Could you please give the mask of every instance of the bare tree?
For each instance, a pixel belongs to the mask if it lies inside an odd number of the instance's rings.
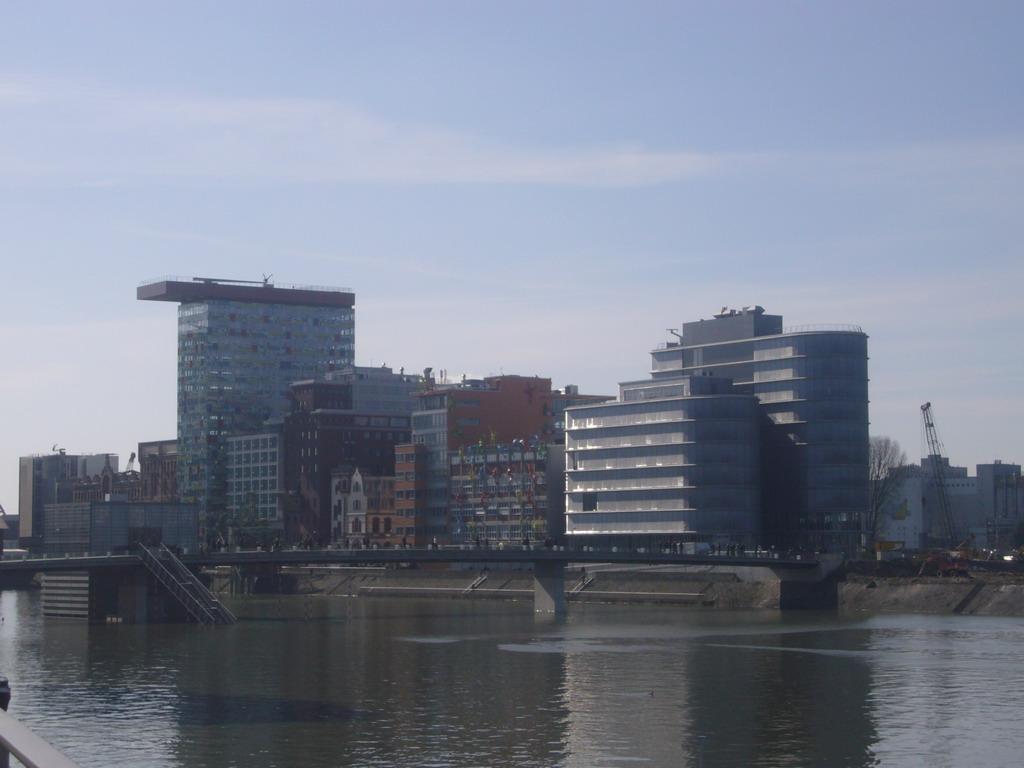
[[[869,440],[869,484],[870,492],[868,522],[867,528],[872,542],[879,532],[882,507],[902,480],[908,468],[907,457],[898,442],[886,436],[871,436]]]

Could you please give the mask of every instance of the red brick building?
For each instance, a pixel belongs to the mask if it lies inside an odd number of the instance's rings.
[[[389,478],[394,476],[395,446],[410,440],[410,414],[415,404],[409,395],[419,387],[419,377],[393,372],[387,368],[353,367],[321,379],[297,382],[288,391],[293,410],[284,418],[284,520],[286,541],[293,542],[307,538],[326,544],[336,539],[332,510],[332,472],[343,467],[358,467],[364,477]]]

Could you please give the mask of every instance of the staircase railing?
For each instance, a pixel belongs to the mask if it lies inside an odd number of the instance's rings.
[[[165,587],[184,607],[195,620],[203,624],[232,624],[236,622],[235,616],[219,602],[199,580],[164,544],[156,551],[140,543],[138,553],[141,560]]]
[[[582,591],[594,581],[595,577],[591,574],[584,574],[574,586],[570,590],[569,594],[574,595]]]
[[[487,572],[481,572],[475,579],[472,583],[465,588],[461,594],[466,595],[481,585],[487,578]]]
[[[221,620],[217,623],[232,624],[237,622],[235,615],[226,608],[221,602],[185,564],[165,545],[161,543],[160,548],[161,554],[182,582],[186,583],[195,594],[201,600],[217,614]]]

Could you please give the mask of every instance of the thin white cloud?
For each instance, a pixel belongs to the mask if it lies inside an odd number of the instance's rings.
[[[1024,137],[1011,136],[992,139],[849,151],[797,152],[756,151],[729,153],[656,151],[634,142],[610,146],[517,147],[455,130],[390,121],[356,106],[336,101],[305,99],[219,99],[133,93],[78,83],[0,77],[0,183],[102,186],[164,178],[230,183],[262,181],[321,183],[427,184],[538,184],[601,187],[642,186],[736,174],[771,179],[773,184],[892,189],[912,187],[933,189],[931,199],[983,206],[1019,204],[1021,173],[1024,169]]]
[[[390,184],[531,183],[606,186],[655,184],[708,173],[723,159],[694,153],[658,153],[639,146],[532,148],[511,147],[455,131],[416,125],[399,125],[344,103],[303,99],[206,99],[140,96],[101,89],[73,87],[45,81],[0,81],[0,178],[10,182],[105,184],[154,176],[236,180],[267,179],[298,182],[357,182]]]

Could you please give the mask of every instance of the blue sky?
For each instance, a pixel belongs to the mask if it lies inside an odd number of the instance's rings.
[[[444,2],[260,2],[59,2],[7,0],[0,11],[0,247],[2,257],[0,505],[17,510],[17,457],[60,446],[71,452],[118,452],[123,464],[138,442],[175,436],[175,313],[172,305],[134,300],[139,282],[171,274],[352,287],[357,297],[357,363],[471,374],[536,374],[595,393],[615,393],[618,382],[647,376],[650,351],[683,322],[709,317],[722,306],[762,305],[790,325],[858,324],[870,335],[872,432],[894,436],[914,460],[922,453],[919,404],[930,400],[948,454],[955,464],[1024,460],[1022,317],[1024,203],[1024,4],[1017,2]]]

